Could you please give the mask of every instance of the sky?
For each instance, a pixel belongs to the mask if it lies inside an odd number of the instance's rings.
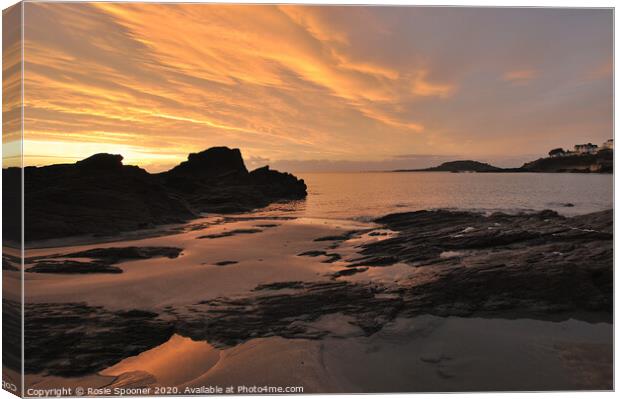
[[[601,143],[612,136],[612,10],[597,9],[532,9],[294,6],[119,3],[26,3],[24,17],[25,163],[32,165],[72,162],[98,152],[122,153],[126,164],[137,164],[153,172],[167,169],[185,159],[188,153],[219,145],[240,148],[249,169],[267,164],[292,171],[331,170],[371,170],[430,166],[447,160],[470,159],[492,162],[500,166],[516,166],[546,154],[550,149],[585,142]]]

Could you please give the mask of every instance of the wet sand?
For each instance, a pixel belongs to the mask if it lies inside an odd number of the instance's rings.
[[[265,222],[264,220],[242,220],[230,221],[178,234],[134,240],[79,246],[32,249],[26,251],[26,258],[61,253],[67,253],[104,247],[147,247],[165,246],[182,248],[182,254],[176,259],[158,258],[125,262],[117,266],[124,270],[120,275],[65,275],[25,273],[26,280],[27,302],[86,302],[90,305],[100,305],[113,309],[155,309],[170,305],[191,304],[211,298],[237,295],[249,292],[260,284],[296,280],[314,281],[328,278],[327,274],[339,267],[318,262],[314,259],[297,255],[305,251],[317,249],[327,249],[330,243],[313,242],[314,238],[367,227],[365,223],[349,222],[338,223],[328,220],[307,220],[301,219],[280,221],[276,227],[262,228],[256,234],[239,234],[213,239],[200,239],[206,234],[220,234],[227,232],[252,228]],[[225,266],[217,266],[221,261],[234,261],[238,263]]]
[[[220,350],[208,344],[175,335],[165,344],[120,362],[96,375],[74,379],[28,376],[27,385],[37,389],[63,386],[124,387],[161,386],[178,387],[180,393],[192,393],[187,387],[220,386],[302,386],[305,393],[337,392],[420,392],[603,389],[611,379],[611,328],[605,323],[591,324],[572,320],[559,323],[524,319],[517,320],[422,317],[396,320],[371,337],[363,337],[341,317],[326,317],[339,334],[321,341],[300,339],[258,338],[228,349]],[[144,372],[129,384],[120,382],[129,375]]]
[[[299,292],[293,288],[281,287],[256,291],[260,285],[295,282],[312,288],[317,284],[348,284],[343,288],[328,289],[326,295],[358,285],[364,287],[388,286],[387,292],[372,294],[378,298],[389,297],[399,286],[431,278],[434,270],[398,262],[340,277],[333,276],[357,261],[362,246],[396,237],[397,233],[373,223],[323,219],[222,218],[214,217],[191,222],[192,228],[178,229],[174,234],[149,236],[130,240],[28,249],[25,257],[43,257],[105,247],[179,247],[183,252],[176,258],[159,257],[119,262],[120,274],[63,274],[25,273],[26,301],[30,305],[78,303],[112,312],[142,310],[159,314],[164,321],[185,320],[167,340],[92,373],[78,376],[55,375],[49,370],[28,374],[25,381],[28,387],[46,388],[59,386],[126,387],[173,386],[182,394],[187,387],[242,385],[303,386],[305,392],[388,392],[413,391],[611,389],[612,324],[580,321],[567,317],[562,321],[468,317],[441,317],[426,315],[382,319],[385,315],[371,313],[369,317],[381,320],[378,329],[369,330],[365,319],[358,319],[348,310],[341,312],[336,308],[323,315],[299,314],[299,328],[268,331],[231,345],[197,338],[201,333],[201,308],[213,313],[222,302],[256,297],[270,299]],[[360,232],[341,241],[320,238],[342,236],[351,231]],[[314,256],[299,256],[308,252],[319,252]],[[17,271],[6,271],[4,275],[10,277]],[[260,301],[253,306],[266,306]],[[340,258],[329,257],[336,252]]]

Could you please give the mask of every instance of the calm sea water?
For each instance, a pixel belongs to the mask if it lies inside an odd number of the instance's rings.
[[[285,211],[302,217],[364,220],[390,213],[415,210],[445,208],[484,211],[501,211],[512,212],[551,209],[566,215],[575,215],[613,208],[613,176],[593,174],[554,174],[534,173],[496,174],[420,172],[412,173],[392,173],[370,172],[366,173],[298,173],[297,175],[305,180],[310,192],[306,200],[284,205],[276,205],[270,209],[276,212]]]

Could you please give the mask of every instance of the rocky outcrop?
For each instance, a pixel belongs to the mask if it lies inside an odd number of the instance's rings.
[[[372,265],[373,260],[392,256],[395,262],[402,262],[429,270],[425,280],[417,280],[408,293],[407,312],[465,316],[475,314],[493,314],[497,317],[520,314],[529,317],[552,317],[563,314],[579,319],[588,313],[597,313],[606,320],[611,320],[613,300],[613,211],[607,211],[569,218],[563,217],[552,211],[513,215],[498,213],[489,216],[468,212],[426,211],[389,215],[376,221],[397,232],[398,236],[367,245],[361,252],[367,257],[365,264]]]
[[[241,298],[220,298],[204,301],[186,308],[174,311],[176,318],[175,328],[178,334],[197,340],[205,340],[217,347],[233,346],[251,339],[276,335],[286,338],[319,339],[330,334],[329,330],[312,326],[311,323],[326,315],[339,313],[354,318],[349,323],[360,328],[360,335],[369,336],[377,332],[388,322],[394,319],[402,309],[403,299],[390,288],[382,285],[366,283],[351,283],[343,281],[292,283],[257,287],[258,295]],[[292,292],[278,292],[290,288]]]
[[[239,150],[225,147],[215,147],[199,153],[190,154],[187,161],[164,173],[152,174],[136,166],[123,165],[121,155],[97,154],[76,163],[24,168],[25,218],[25,241],[29,241],[79,235],[108,235],[126,231],[148,228],[163,224],[181,223],[197,216],[202,212],[232,213],[246,211],[262,207],[276,201],[305,198],[306,186],[303,181],[290,174],[270,170],[266,167],[250,172],[246,169]],[[21,181],[21,169],[17,168],[3,169],[3,179],[8,183]],[[4,229],[5,239],[19,240],[20,229]],[[19,202],[19,190],[4,193],[6,203]],[[7,225],[19,226],[19,213],[10,212],[7,216]]]
[[[24,321],[25,325],[25,356],[24,369],[27,374],[46,372],[47,374],[66,377],[83,376],[106,368],[125,358],[133,356],[166,342],[173,334],[173,325],[158,318],[158,314],[142,310],[110,311],[101,307],[93,307],[82,303],[44,304],[26,304]]]
[[[222,147],[215,147],[196,154],[190,154],[187,161],[172,169],[159,175],[164,186],[185,200],[190,208],[197,212],[210,212],[223,213],[247,211],[264,206],[275,201],[301,199],[306,196],[306,184],[291,174],[271,170],[267,166],[248,172],[244,164],[239,150]]]
[[[227,177],[233,176],[242,177],[248,173],[243,161],[241,153],[239,149],[230,149],[226,147],[213,147],[199,153],[192,153],[188,155],[188,160],[183,162],[169,171],[165,173],[166,175],[181,176],[187,176],[193,179],[205,179],[218,180]]]
[[[24,216],[25,228],[24,233],[26,241],[90,234],[95,235],[104,235],[151,227],[158,224],[180,223],[196,215],[182,199],[165,189],[155,177],[137,166],[127,166],[122,164],[120,155],[98,154],[77,163],[24,168],[24,184],[25,203]],[[7,175],[20,174],[20,169],[3,169],[4,179]]]
[[[76,274],[109,273],[123,273],[122,269],[113,265],[127,261],[134,260],[149,259],[157,257],[166,257],[170,259],[177,258],[181,253],[183,249],[172,247],[112,247],[108,248],[98,248],[82,251],[64,254],[57,254],[42,256],[25,258],[26,272],[37,273]],[[70,259],[72,258],[87,259],[87,261]]]

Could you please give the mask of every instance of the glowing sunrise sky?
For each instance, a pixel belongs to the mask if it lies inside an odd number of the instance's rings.
[[[516,166],[555,147],[590,141],[596,144],[612,137],[612,10],[490,9],[220,5],[89,3],[75,4],[25,4],[25,164],[69,163],[97,152],[123,153],[126,164],[138,164],[152,171],[164,170],[186,158],[187,154],[218,145],[240,148],[250,169],[265,164],[293,170],[314,170],[320,165],[332,165],[334,169],[372,169],[428,166],[440,160],[469,158]]]

